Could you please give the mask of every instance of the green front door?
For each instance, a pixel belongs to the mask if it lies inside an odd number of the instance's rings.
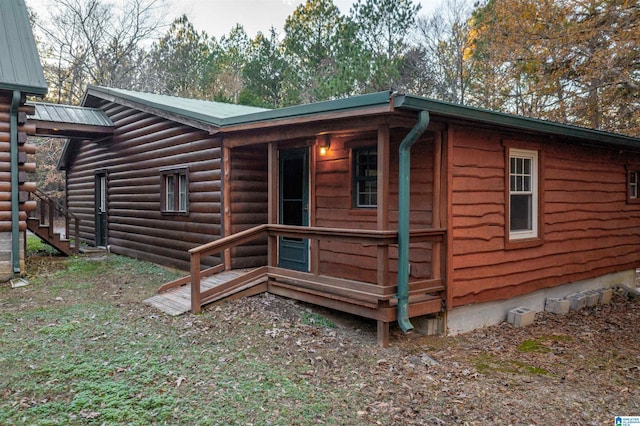
[[[308,148],[301,148],[280,151],[279,156],[279,224],[303,226],[309,226],[309,190],[308,165],[309,152]],[[279,237],[278,263],[280,267],[307,272],[309,268],[309,245],[307,239]]]

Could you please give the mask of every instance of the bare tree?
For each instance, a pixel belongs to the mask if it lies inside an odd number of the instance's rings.
[[[470,0],[452,0],[445,3],[430,16],[419,18],[416,27],[416,43],[422,53],[421,69],[414,89],[422,94],[451,102],[464,104],[470,78],[473,67],[473,56],[471,31],[469,23],[473,9]]]
[[[37,25],[43,34],[41,50],[45,71],[52,89],[49,93],[50,99],[56,102],[77,103],[83,94],[87,84],[96,84],[122,88],[135,88],[139,79],[144,78],[139,71],[139,64],[146,54],[145,47],[165,24],[165,17],[160,13],[164,8],[164,0],[126,0],[118,6],[106,0],[57,0],[51,21]]]

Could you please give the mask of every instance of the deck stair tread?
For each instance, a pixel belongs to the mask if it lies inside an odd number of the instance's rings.
[[[191,285],[187,284],[153,296],[143,301],[144,304],[151,306],[173,316],[177,316],[185,313],[191,310]],[[211,277],[207,277],[201,281],[201,291],[205,291],[219,286],[250,272],[250,269],[240,269],[221,272]],[[255,285],[258,280],[254,280],[240,287],[223,292],[218,298],[214,297],[209,300],[210,303],[240,291]]]
[[[41,224],[40,219],[32,217],[27,217],[27,229],[39,237],[43,241],[56,249],[63,254],[68,256],[72,254],[74,248],[69,239],[64,237],[58,232],[50,232],[50,226],[47,224]]]

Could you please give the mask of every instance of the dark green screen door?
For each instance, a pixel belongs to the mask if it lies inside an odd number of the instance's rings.
[[[302,226],[309,226],[309,214],[308,201],[309,197],[308,178],[308,148],[280,151],[279,162],[279,224]],[[284,268],[307,272],[309,268],[308,262],[309,254],[309,247],[307,239],[279,237],[278,265]]]
[[[104,247],[107,243],[107,178],[106,173],[100,172],[95,175],[95,245],[98,247]]]

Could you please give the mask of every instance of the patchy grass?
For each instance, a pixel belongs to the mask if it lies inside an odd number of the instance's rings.
[[[98,259],[81,257],[66,259],[64,267],[32,281],[31,285],[19,290],[22,297],[6,298],[17,293],[5,287],[0,289],[0,298],[5,302],[0,314],[0,395],[0,424],[19,424],[50,425],[74,423],[147,425],[152,424],[313,424],[320,422],[338,424],[351,415],[351,408],[342,402],[348,398],[349,389],[309,381],[314,375],[307,358],[293,359],[291,353],[265,357],[260,348],[282,339],[290,327],[311,323],[316,327],[335,327],[328,319],[313,313],[301,317],[290,311],[286,324],[269,324],[245,319],[239,324],[224,320],[224,314],[212,319],[211,312],[198,316],[168,317],[140,304],[144,294],[151,295],[157,285],[175,278],[175,274],[155,265],[109,254]],[[233,330],[241,327],[243,332],[242,339],[234,335]],[[313,363],[323,364],[323,357],[313,356]]]
[[[517,350],[521,352],[537,352],[542,353],[551,352],[551,349],[544,345],[540,340],[536,339],[530,339],[526,340],[517,346]]]
[[[318,327],[332,328],[336,328],[336,324],[328,318],[315,312],[309,311],[303,311],[301,315],[302,315],[302,320],[304,324],[311,325]]]
[[[483,354],[477,358],[475,364],[476,369],[480,374],[490,375],[493,373],[507,373],[513,375],[546,375],[550,373],[545,369],[528,364],[519,360],[509,359],[504,359],[486,354]]]
[[[376,323],[268,295],[261,295],[206,307],[202,314],[170,317],[142,304],[161,284],[181,276],[161,267],[114,255],[97,257],[32,257],[28,258],[29,286],[14,289],[0,283],[0,424],[58,425],[67,424],[98,425],[215,425],[222,424],[287,425],[346,424],[350,425],[533,424],[608,424],[615,414],[640,412],[637,332],[640,319],[640,304],[615,296],[613,304],[557,316],[542,312],[531,327],[517,328],[504,324],[453,337],[405,335],[393,326],[391,330],[391,348],[375,346]]]
[[[27,234],[26,246],[27,256],[37,255],[44,256],[59,256],[60,254],[56,249],[49,245],[43,242],[40,238],[35,235],[31,234]]]

